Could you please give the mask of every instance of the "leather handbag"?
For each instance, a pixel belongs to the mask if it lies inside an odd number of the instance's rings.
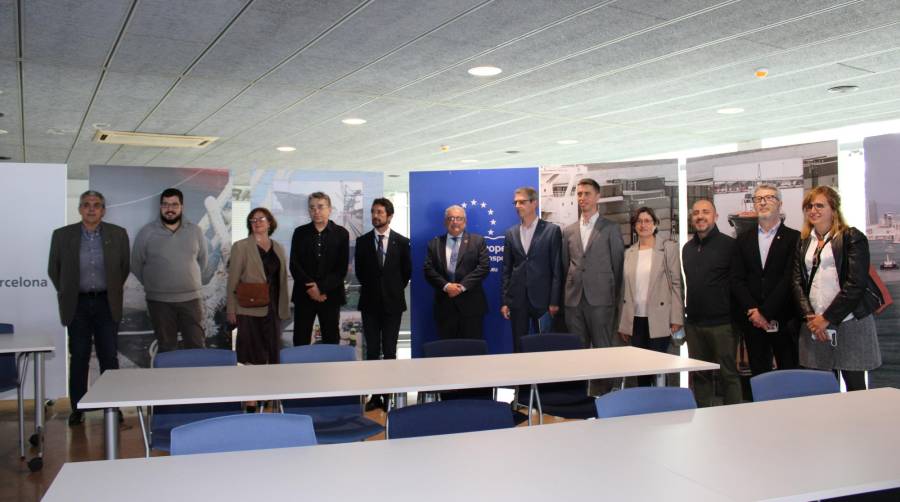
[[[269,287],[268,283],[250,283],[240,282],[237,286],[235,292],[239,306],[247,308],[263,307],[268,305],[270,301],[269,296]]]

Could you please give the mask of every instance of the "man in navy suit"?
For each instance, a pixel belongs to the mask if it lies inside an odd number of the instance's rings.
[[[429,242],[424,263],[424,274],[427,282],[435,289],[434,312],[438,334],[441,339],[462,338],[483,338],[483,317],[487,310],[487,300],[481,284],[490,272],[490,260],[483,236],[466,232],[466,216],[465,209],[455,204],[445,210],[445,225],[448,233],[434,238]]]
[[[773,355],[779,369],[798,368],[798,336],[797,313],[791,295],[791,274],[794,254],[800,236],[799,232],[784,225],[780,213],[782,202],[779,189],[775,185],[761,184],[754,191],[753,202],[758,218],[758,226],[743,233],[737,237],[737,258],[735,263],[734,296],[741,311],[736,317],[747,342],[751,371],[754,376],[771,370]]]
[[[358,308],[362,315],[363,331],[366,342],[366,360],[396,359],[398,337],[402,314],[407,308],[404,292],[411,277],[410,240],[389,228],[395,208],[389,199],[379,197],[373,201],[371,215],[373,230],[357,238],[355,249],[355,272],[361,286]],[[379,407],[386,408],[386,401],[383,396],[374,395],[366,406],[366,410],[372,410]]]
[[[519,339],[526,334],[548,331],[551,321],[550,317],[558,312],[562,285],[561,232],[560,227],[537,218],[538,194],[533,187],[522,187],[515,190],[513,202],[521,223],[513,226],[506,231],[504,248],[501,308],[501,314],[512,323],[513,348],[515,352],[520,352]]]

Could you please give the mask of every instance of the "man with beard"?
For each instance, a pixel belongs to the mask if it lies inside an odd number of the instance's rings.
[[[355,272],[361,286],[358,308],[362,315],[363,331],[366,342],[366,360],[395,359],[402,313],[407,309],[404,292],[411,275],[410,240],[389,228],[395,210],[391,201],[385,198],[376,198],[371,206],[371,218],[373,230],[357,238],[355,249]],[[374,395],[365,407],[367,411],[380,407],[386,410],[387,405],[384,396]]]
[[[149,314],[158,344],[158,353],[177,349],[177,334],[181,332],[184,348],[204,348],[203,310],[201,288],[201,275],[207,264],[207,244],[202,231],[199,227],[183,218],[183,193],[177,189],[168,187],[160,196],[160,218],[144,226],[136,237],[131,256],[131,271],[144,286]]]
[[[685,244],[682,250],[682,257],[687,295],[686,315],[684,328],[690,357],[719,364],[724,396],[724,404],[741,403],[741,385],[736,366],[736,338],[731,325],[731,305],[732,283],[735,273],[735,239],[719,232],[715,223],[717,218],[716,208],[710,200],[701,199],[692,204],[691,221],[695,231],[693,238]],[[713,405],[714,390],[711,371],[693,372],[694,395],[699,406],[704,407]]]
[[[779,189],[775,185],[761,184],[754,191],[753,201],[758,219],[758,227],[748,230],[737,237],[737,271],[734,287],[734,295],[742,314],[737,317],[748,347],[750,368],[753,376],[772,370],[773,353],[779,369],[798,368],[798,335],[797,314],[791,295],[793,256],[800,236],[799,232],[784,225],[781,220],[782,199]]]
[[[549,331],[552,317],[557,314],[561,297],[562,277],[561,246],[561,229],[557,226],[539,219],[537,215],[538,195],[533,187],[522,187],[515,190],[513,203],[521,222],[505,232],[501,304],[501,315],[511,321],[514,353],[520,351],[519,340],[524,335]]]
[[[310,344],[314,321],[318,317],[321,331],[322,343],[338,344],[340,340],[340,308],[346,301],[344,282],[349,267],[349,231],[329,219],[332,209],[330,197],[323,192],[314,192],[308,196],[309,223],[296,228],[293,233],[290,254],[290,271],[294,281],[292,295],[295,317],[293,343],[297,346]]]

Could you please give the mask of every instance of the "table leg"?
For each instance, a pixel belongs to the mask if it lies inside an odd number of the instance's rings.
[[[34,355],[35,362],[34,367],[34,394],[35,436],[38,449],[38,456],[32,459],[28,463],[29,469],[33,472],[42,469],[43,465],[44,431],[44,398],[43,391],[44,387],[43,383],[44,371],[44,354],[40,352],[35,352]]]
[[[403,392],[404,393],[398,393],[394,394],[395,404],[395,408],[402,408],[407,406],[407,393]]]
[[[107,460],[113,460],[118,458],[119,429],[118,424],[118,416],[116,408],[106,408],[104,411],[104,436],[105,454]]]
[[[25,437],[24,390],[21,384],[24,382],[27,372],[27,353],[24,357],[16,356],[16,365],[17,377],[20,383],[17,389],[17,405],[18,421],[19,443],[19,451],[21,460],[25,458]],[[20,369],[20,360],[24,368]]]

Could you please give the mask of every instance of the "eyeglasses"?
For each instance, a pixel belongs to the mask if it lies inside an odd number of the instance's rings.
[[[249,221],[252,223],[259,223],[266,222],[268,221],[266,217],[263,216],[259,217],[251,218]]]
[[[173,203],[162,203],[161,202],[160,207],[164,209],[175,209],[181,206],[181,204],[177,202]]]
[[[446,219],[447,221],[456,222],[463,222],[466,220],[466,216],[447,216]]]
[[[810,203],[812,204],[807,204],[804,206],[804,210],[808,211],[814,208],[815,209],[820,210],[824,210],[828,205],[824,203]]]
[[[779,200],[777,196],[773,195],[769,194],[771,195],[760,196],[756,196],[752,197],[752,201],[755,203],[760,203],[764,201],[767,202],[772,203]]]
[[[524,205],[532,201],[525,199],[527,200],[514,200],[513,203],[514,206]]]

